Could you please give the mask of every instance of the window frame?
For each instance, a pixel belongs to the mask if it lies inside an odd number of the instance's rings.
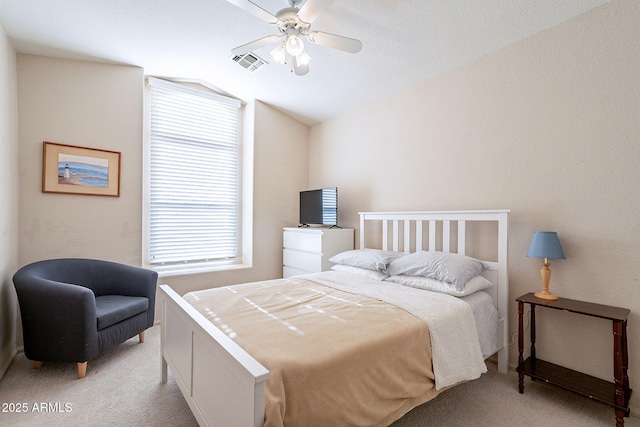
[[[214,87],[202,81],[170,80],[147,76],[144,89],[143,160],[143,181],[142,266],[157,271],[160,277],[192,274],[246,268],[252,267],[252,255],[253,167],[253,132],[254,104],[241,102],[239,114],[238,137],[238,149],[239,165],[238,188],[239,204],[238,255],[235,259],[163,265],[150,263],[150,206],[151,140],[151,95],[150,82],[161,85],[177,85],[190,91],[200,91],[218,96],[224,96]]]

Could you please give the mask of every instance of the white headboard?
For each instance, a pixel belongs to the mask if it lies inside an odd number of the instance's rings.
[[[476,210],[474,211],[438,211],[416,212],[360,212],[360,248],[374,247],[380,249],[407,252],[426,250],[436,250],[466,254],[466,250],[474,241],[474,236],[467,236],[467,225],[471,222],[493,222],[497,224],[497,249],[497,259],[480,259],[490,267],[484,274],[495,286],[488,290],[499,313],[500,319],[499,342],[501,347],[498,353],[498,370],[503,373],[507,373],[508,365],[508,302],[509,298],[508,271],[508,215],[511,210]],[[381,222],[381,244],[367,246],[366,241],[373,224]],[[380,229],[379,224],[376,231]]]

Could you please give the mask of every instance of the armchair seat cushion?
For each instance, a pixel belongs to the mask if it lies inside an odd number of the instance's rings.
[[[149,300],[145,297],[139,297],[116,295],[103,295],[95,298],[97,323],[97,330],[101,330],[145,311],[149,308]]]

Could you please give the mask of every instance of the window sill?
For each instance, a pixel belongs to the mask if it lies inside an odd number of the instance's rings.
[[[147,265],[146,268],[156,271],[160,277],[178,276],[196,274],[235,270],[250,268],[251,265],[242,263],[224,262],[214,262],[210,263],[204,263],[197,265],[180,265],[158,266]]]

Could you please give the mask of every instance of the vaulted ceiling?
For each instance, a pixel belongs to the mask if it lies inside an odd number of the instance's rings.
[[[269,56],[274,44],[252,51],[268,63],[252,73],[230,59],[232,48],[278,32],[268,23],[224,0],[1,0],[0,5],[0,22],[18,53],[126,64],[143,67],[147,75],[203,80],[223,91],[243,99],[259,99],[309,124],[314,124],[354,109],[491,53],[505,46],[561,23],[606,2],[601,0],[336,0],[312,23],[312,29],[359,39],[364,46],[358,54],[352,54],[307,43],[306,50],[312,58],[309,73],[303,77],[295,75],[289,66],[278,64]],[[251,0],[273,15],[290,4],[285,0]]]

